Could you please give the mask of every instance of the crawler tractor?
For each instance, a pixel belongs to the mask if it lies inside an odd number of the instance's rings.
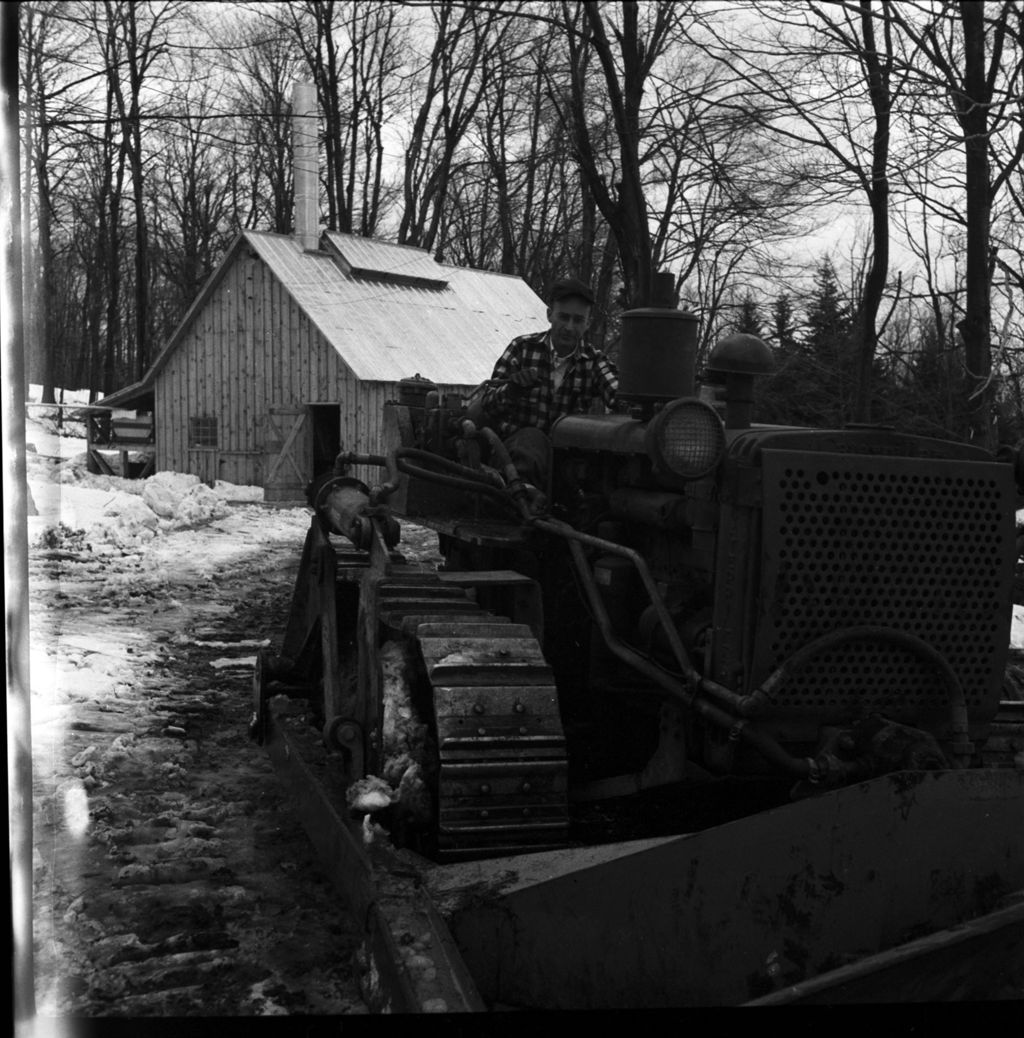
[[[389,1009],[583,1008],[1024,997],[1024,703],[1004,699],[1021,465],[974,446],[865,426],[826,430],[753,424],[754,380],[772,369],[772,352],[755,336],[735,334],[717,343],[696,383],[696,318],[676,307],[663,277],[654,305],[623,314],[618,414],[569,414],[552,426],[549,485],[526,485],[478,401],[443,395],[427,379],[409,378],[382,416],[387,452],[343,455],[310,486],[311,520],[281,654],[257,659],[251,729],[297,792],[300,815],[367,932],[360,966],[369,1000]],[[434,562],[412,561],[402,553],[402,519],[438,535]]]

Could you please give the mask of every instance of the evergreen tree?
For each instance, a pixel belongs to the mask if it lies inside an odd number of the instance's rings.
[[[804,341],[805,349],[824,360],[831,360],[848,353],[851,324],[850,307],[842,300],[834,269],[830,260],[826,257],[819,266],[815,278],[815,291],[811,298],[807,309],[806,322],[808,331]]]
[[[838,427],[850,419],[853,400],[853,365],[850,309],[842,298],[833,266],[827,258],[819,265],[815,278],[815,287],[806,307],[805,334],[798,339],[793,324],[793,308],[787,293],[775,299],[772,314],[777,366],[775,374],[760,387],[758,417],[763,421],[819,428]]]
[[[900,388],[898,426],[904,430],[924,435],[966,438],[969,431],[969,414],[963,403],[967,396],[968,385],[962,348],[943,340],[934,320],[930,319],[919,328],[917,347],[910,360],[908,376]]]
[[[784,353],[794,353],[797,347],[794,324],[794,313],[791,299],[788,293],[783,293],[774,300],[772,307],[772,337],[774,344],[778,350]]]
[[[813,364],[817,374],[818,396],[824,424],[841,425],[853,416],[855,376],[852,335],[852,321],[850,308],[841,295],[834,268],[827,256],[819,265],[815,278],[815,287],[806,309],[806,333],[802,343],[804,353]]]
[[[834,424],[834,401],[823,387],[819,364],[803,350],[775,350],[776,368],[773,374],[755,383],[755,419],[765,423],[821,428]]]
[[[761,320],[758,305],[752,295],[748,293],[741,302],[736,328],[737,332],[753,335],[758,337],[762,336]]]

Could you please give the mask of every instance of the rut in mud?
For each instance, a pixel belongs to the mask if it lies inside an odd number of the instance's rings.
[[[275,648],[286,618],[308,512],[279,513],[249,504],[202,531],[167,535],[142,552],[97,554],[76,538],[31,551],[35,886],[36,1009],[41,1016],[344,1014],[365,1012],[351,969],[358,932],[318,864],[263,751],[248,740],[252,656],[268,638]]]

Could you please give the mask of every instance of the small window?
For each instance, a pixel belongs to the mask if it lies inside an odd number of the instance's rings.
[[[216,417],[189,417],[189,448],[216,448],[218,444],[218,430]]]

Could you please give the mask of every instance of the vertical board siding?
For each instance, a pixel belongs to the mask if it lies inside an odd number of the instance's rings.
[[[181,371],[183,354],[179,351],[175,355],[168,367],[171,378],[157,380],[168,385],[173,410],[171,415],[156,415],[158,430],[169,427],[171,434],[170,441],[173,448],[173,456],[168,459],[167,469],[182,471],[181,467],[185,458],[185,447],[187,432],[185,425],[188,403],[188,388]]]
[[[233,437],[234,450],[243,451],[247,439],[251,410],[251,399],[254,375],[253,366],[254,343],[258,324],[262,317],[263,309],[261,300],[259,316],[245,323],[240,331],[241,343],[238,380],[235,390],[237,397],[237,423]]]
[[[210,397],[215,384],[214,357],[220,346],[219,337],[227,301],[222,299],[220,307],[205,307],[199,323],[201,335],[192,339],[191,347],[199,377],[196,398],[194,402],[195,414],[202,416],[215,414]],[[236,278],[232,277],[228,281],[233,291]]]
[[[232,451],[243,450],[245,441],[244,404],[247,365],[246,360],[247,342],[259,318],[259,265],[251,259],[247,259],[240,265],[245,271],[243,294],[239,297],[237,309],[232,316],[233,335],[229,339],[229,351],[224,352],[225,361],[230,361],[230,372],[225,372],[224,390],[227,394],[226,405],[230,426],[224,445]]]
[[[313,385],[316,386],[319,392],[322,388],[326,388],[326,345],[318,331],[316,337],[317,341],[317,345],[312,354],[313,367],[312,372]]]
[[[256,380],[254,386],[254,411],[247,430],[247,448],[255,452],[260,459],[256,482],[262,484],[265,474],[262,458],[264,422],[270,399],[270,388],[273,381],[272,362],[276,323],[280,318],[281,303],[276,282],[260,263],[262,312],[256,327],[254,346],[256,357]]]
[[[216,404],[218,420],[218,443],[221,450],[237,449],[237,415],[235,411],[235,399],[239,374],[239,359],[241,352],[241,323],[238,318],[246,309],[251,283],[251,261],[234,265],[243,277],[242,283],[223,314],[227,327],[220,330],[213,353],[215,358]],[[237,329],[234,335],[226,329]]]
[[[169,384],[158,382],[155,387],[154,398],[155,450],[154,463],[157,471],[165,470],[168,466],[168,459],[173,448],[169,441],[173,433],[171,428],[165,425],[161,427],[155,416],[167,415],[170,403]]]
[[[184,349],[179,351],[179,364],[185,385],[185,408],[183,414],[183,431],[186,436],[186,444],[180,460],[181,470],[189,473],[191,461],[187,447],[188,423],[189,416],[196,412],[198,405],[198,395],[200,382],[198,368],[194,355],[195,347],[195,337],[201,326],[202,314],[200,320],[195,323],[183,345]]]
[[[290,306],[291,325],[289,331],[289,341],[300,344],[300,349],[291,357],[291,363],[287,365],[287,387],[288,399],[296,403],[302,400],[308,367],[309,338],[311,330],[305,315],[293,302]]]
[[[225,356],[231,347],[230,322],[241,301],[236,291],[224,305],[216,310],[211,309],[212,336],[208,341],[209,346],[204,352],[209,354],[210,362],[208,374],[210,381],[206,393],[209,409],[206,413],[216,417],[218,429],[217,435],[218,451],[228,446],[230,439],[230,416],[226,411],[229,393],[226,384],[226,371]],[[244,264],[235,264],[232,268],[240,273],[244,270]],[[197,348],[202,349],[202,344],[197,343]]]
[[[284,387],[288,400],[294,403],[302,402],[305,379],[304,369],[308,369],[308,354],[310,346],[311,326],[305,315],[294,301],[289,301],[289,311],[290,321],[287,341],[298,345],[298,349],[287,359]]]
[[[266,411],[266,389],[269,376],[267,361],[267,352],[264,345],[268,338],[274,311],[268,279],[264,278],[261,284],[263,304],[259,320],[252,323],[253,381],[251,388],[251,402],[252,408],[242,441],[248,450],[257,451],[261,449],[260,440],[263,418]],[[262,462],[258,454],[254,470],[247,478],[247,482],[262,485],[264,475]]]
[[[280,308],[280,317],[279,330],[275,341],[267,344],[275,361],[274,372],[274,380],[270,388],[273,390],[268,406],[278,401],[292,403],[293,399],[289,385],[289,366],[284,357],[290,346],[297,351],[302,346],[298,339],[298,331],[296,309],[291,300],[287,299]]]

